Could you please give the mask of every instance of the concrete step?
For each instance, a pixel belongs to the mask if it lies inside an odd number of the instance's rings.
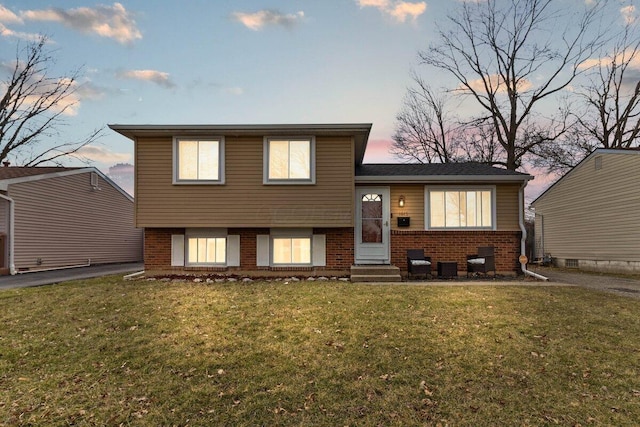
[[[391,282],[400,281],[401,279],[400,269],[398,267],[391,265],[356,265],[351,267],[350,276],[352,282]]]
[[[353,275],[349,276],[352,283],[373,282],[401,282],[401,277],[398,273],[398,275],[359,275],[361,274]]]

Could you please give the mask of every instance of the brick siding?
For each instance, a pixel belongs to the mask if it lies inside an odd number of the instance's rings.
[[[185,234],[185,228],[164,228],[160,229],[154,228],[144,228],[144,264],[146,270],[161,269],[167,269],[171,268],[171,234]]]
[[[391,230],[391,263],[406,271],[406,249],[422,248],[427,256],[431,257],[434,264],[440,261],[456,261],[460,272],[466,271],[466,255],[476,253],[478,246],[494,246],[496,255],[496,269],[500,272],[519,272],[520,239],[522,234],[518,231],[429,231]],[[144,255],[145,269],[150,270],[219,271],[224,272],[261,270],[277,272],[296,271],[315,272],[315,267],[284,268],[280,267],[256,267],[256,235],[269,234],[268,228],[236,228],[227,230],[229,235],[239,235],[241,251],[240,258],[241,266],[237,268],[221,268],[171,267],[171,234],[185,234],[184,228],[146,228],[145,233],[145,250]],[[347,271],[354,263],[354,230],[350,228],[314,228],[313,233],[326,235],[326,266],[322,269],[336,271]]]
[[[354,232],[352,228],[317,228],[313,230],[313,234],[324,234],[326,238],[326,267],[257,267],[256,262],[256,235],[269,235],[269,228],[228,228],[228,235],[240,235],[240,267],[227,268],[223,267],[171,267],[171,234],[185,234],[185,228],[145,228],[145,254],[144,261],[146,270],[167,270],[235,272],[244,270],[249,271],[261,270],[279,272],[313,272],[320,269],[336,272],[348,270],[354,264]]]
[[[496,271],[506,273],[515,273],[519,272],[518,258],[520,254],[520,246],[521,232],[517,231],[410,231],[392,230],[391,241],[391,263],[405,271],[407,270],[406,253],[407,249],[424,249],[425,255],[432,257],[432,263],[434,267],[438,261],[457,261],[459,271],[466,271],[466,256],[477,252],[477,246],[495,246]]]

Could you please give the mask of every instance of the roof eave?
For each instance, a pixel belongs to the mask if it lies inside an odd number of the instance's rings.
[[[544,197],[551,191],[566,177],[570,175],[584,164],[586,164],[588,160],[595,156],[604,154],[627,155],[640,155],[640,151],[632,150],[614,149],[610,149],[598,148],[593,151],[579,162],[579,163],[570,169],[564,174],[560,177],[542,192],[537,198],[532,201],[530,205],[535,208],[535,204]]]
[[[372,183],[376,182],[383,183],[421,183],[425,184],[432,183],[457,183],[466,182],[473,183],[477,182],[488,183],[505,183],[512,182],[517,183],[528,182],[534,178],[530,175],[449,175],[399,176],[388,175],[384,176],[355,176],[355,183]]]
[[[92,166],[81,168],[57,172],[52,172],[34,175],[4,179],[0,179],[0,191],[8,191],[10,185],[36,181],[53,178],[70,176],[85,173],[95,172],[96,173],[130,201],[134,203],[134,198],[129,194],[110,178],[98,169],[95,167]]]
[[[179,135],[221,134],[227,136],[286,136],[303,135],[326,136],[350,136],[354,138],[355,164],[361,164],[364,158],[366,148],[372,125],[371,123],[340,123],[336,124],[268,124],[218,125],[139,125],[109,124],[108,127],[114,131],[134,141],[139,137],[149,137],[158,136],[165,137]]]

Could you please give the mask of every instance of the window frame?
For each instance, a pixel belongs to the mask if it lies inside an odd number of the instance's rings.
[[[226,229],[185,229],[184,254],[184,267],[226,267],[229,259],[229,243],[228,234]],[[198,238],[216,239],[221,238],[225,238],[225,258],[224,262],[189,262],[189,252],[190,245],[189,243],[190,239],[200,239]]]
[[[225,140],[224,136],[173,136],[173,178],[172,183],[175,185],[221,185],[225,184]],[[184,140],[185,141],[213,141],[218,142],[218,179],[179,179],[179,166],[180,162],[179,155],[179,143]]]
[[[424,217],[425,229],[428,230],[451,231],[463,231],[478,230],[493,231],[497,230],[497,194],[495,185],[473,186],[470,185],[466,186],[425,186],[424,193],[424,204],[425,208]],[[466,192],[489,191],[491,199],[491,226],[481,226],[431,227],[431,200],[430,193],[432,192],[442,191],[446,192],[449,191]]]
[[[263,140],[263,185],[314,185],[316,182],[316,157],[315,153],[316,149],[316,141],[315,136],[285,137],[284,136],[265,136]],[[285,178],[275,179],[269,178],[270,150],[270,141],[302,141],[309,142],[309,153],[310,177],[305,179],[293,178]]]
[[[313,230],[299,229],[293,230],[283,229],[276,230],[272,229],[269,236],[269,262],[271,267],[309,267],[313,266]],[[275,251],[274,250],[274,239],[309,239],[309,263],[276,263],[274,260]]]

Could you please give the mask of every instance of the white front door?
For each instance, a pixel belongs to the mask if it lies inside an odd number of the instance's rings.
[[[355,244],[355,264],[390,264],[390,192],[389,187],[356,187],[356,221]]]

